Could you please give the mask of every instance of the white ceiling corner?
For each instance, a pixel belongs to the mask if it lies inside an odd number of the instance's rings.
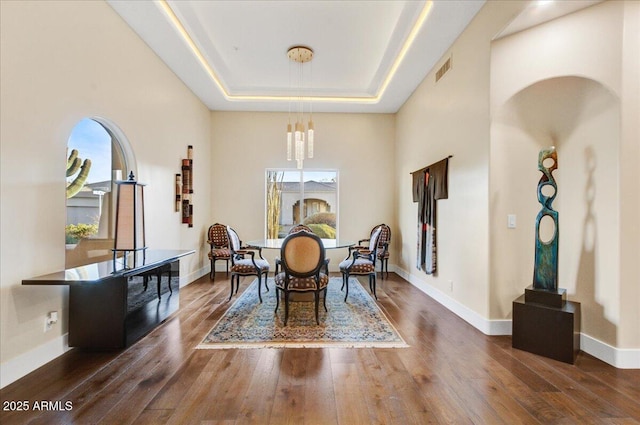
[[[304,96],[342,98],[331,101],[314,100],[313,110],[317,112],[356,112],[395,113],[442,57],[482,7],[486,0],[438,0],[428,3],[423,0],[347,0],[299,1],[253,0],[249,1],[171,0],[137,1],[107,0],[112,7],[186,85],[212,110],[251,111],[288,111],[288,97],[297,94],[289,72],[297,72],[285,54],[290,46],[302,44],[314,49],[314,58],[305,68]],[[395,61],[424,8],[429,4],[429,13],[385,90],[381,91]],[[541,22],[528,21],[534,2],[526,10],[500,36]],[[577,1],[557,3],[575,3],[585,7],[595,1]],[[548,13],[542,19],[550,20],[557,11]],[[566,4],[557,9],[572,7]],[[539,19],[541,14],[532,14]]]

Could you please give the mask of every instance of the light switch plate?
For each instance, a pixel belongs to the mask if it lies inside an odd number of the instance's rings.
[[[507,227],[511,229],[516,228],[516,215],[514,214],[509,214],[507,217]]]

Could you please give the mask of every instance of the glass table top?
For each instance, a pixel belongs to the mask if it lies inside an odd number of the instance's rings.
[[[245,245],[268,249],[280,249],[285,238],[280,239],[264,239],[248,241]],[[323,244],[326,249],[345,248],[356,245],[354,241],[340,239],[322,239]]]

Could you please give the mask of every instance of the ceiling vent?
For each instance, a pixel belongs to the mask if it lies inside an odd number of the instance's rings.
[[[445,62],[438,70],[436,73],[435,80],[437,82],[443,77],[445,73],[451,69],[451,55]]]

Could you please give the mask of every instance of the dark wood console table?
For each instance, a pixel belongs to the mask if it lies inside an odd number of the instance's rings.
[[[125,268],[123,258],[96,263],[23,280],[22,285],[69,285],[69,346],[93,349],[113,349],[127,347],[152,330],[179,308],[179,258],[194,253],[194,250],[147,250],[128,254]],[[154,276],[158,279],[168,275],[165,285],[164,280],[157,282],[157,290],[147,289],[145,284]]]

